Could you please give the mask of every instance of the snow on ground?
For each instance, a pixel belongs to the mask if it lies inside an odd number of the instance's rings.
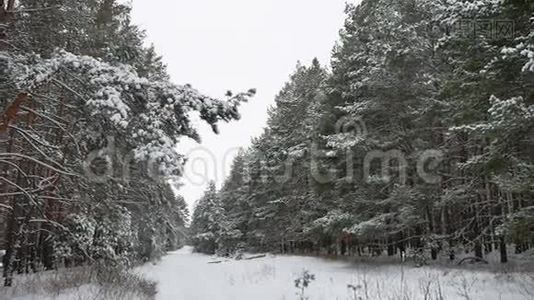
[[[0,296],[0,299],[19,300],[93,300],[98,299],[99,295],[101,295],[101,288],[93,285],[84,285],[77,288],[66,289],[59,294],[42,293],[32,294],[20,296],[10,296],[8,297]]]
[[[147,281],[143,278],[131,273],[106,270],[99,275],[97,269],[89,267],[76,267],[78,268],[63,269],[14,276],[13,286],[9,287],[5,287],[0,283],[0,300],[117,300],[152,300],[155,293],[155,283]]]
[[[305,296],[312,300],[373,299],[404,299],[408,300],[425,299],[470,299],[497,300],[534,299],[534,281],[528,276],[519,274],[497,275],[493,273],[451,269],[419,268],[408,266],[380,266],[360,265],[317,258],[290,256],[272,256],[251,260],[224,260],[220,263],[208,263],[218,259],[205,255],[193,253],[191,247],[186,247],[165,257],[161,262],[141,267],[136,271],[159,283],[157,299],[166,300],[258,300],[299,299],[294,282],[306,268],[316,278],[305,292]],[[348,289],[349,284],[355,286],[356,290]]]

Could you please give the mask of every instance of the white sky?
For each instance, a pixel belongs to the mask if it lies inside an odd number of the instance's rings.
[[[260,135],[266,123],[268,107],[273,105],[275,96],[282,87],[295,67],[298,60],[308,64],[316,56],[323,65],[329,65],[330,54],[344,21],[345,0],[146,0],[133,0],[133,21],[147,31],[148,42],[154,44],[159,54],[163,56],[173,81],[179,84],[191,84],[200,91],[213,97],[223,97],[227,90],[238,92],[254,88],[258,90],[257,96],[241,109],[242,120],[228,124],[220,124],[220,135],[213,134],[208,126],[199,125],[203,142],[201,146],[185,141],[177,151],[190,155],[190,162],[186,167],[185,185],[179,190],[190,206],[201,196],[209,180],[215,180],[220,187],[229,172],[231,162],[239,147],[248,147],[252,137]]]

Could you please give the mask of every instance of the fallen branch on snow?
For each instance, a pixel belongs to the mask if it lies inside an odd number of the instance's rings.
[[[268,255],[264,254],[261,254],[263,255],[258,255],[244,258],[244,260],[251,260],[255,259],[264,258]]]
[[[458,265],[462,265],[465,262],[476,263],[474,262],[480,263],[489,264],[489,262],[481,258],[477,257],[467,257],[465,258],[464,258],[458,262]]]

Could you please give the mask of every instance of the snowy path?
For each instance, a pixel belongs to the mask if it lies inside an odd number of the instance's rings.
[[[364,267],[314,258],[282,256],[270,256],[256,260],[227,261],[217,264],[209,264],[213,257],[192,253],[188,247],[169,255],[156,265],[149,265],[139,268],[139,272],[159,283],[158,300],[261,300],[298,299],[294,285],[294,281],[305,268],[317,277],[306,292],[310,300],[354,299],[354,293],[348,289],[347,284],[362,285],[357,295],[365,299],[401,299],[400,295],[405,295],[404,299],[424,299],[425,290],[429,290],[431,295],[435,295],[441,287],[446,299],[476,299],[491,300],[534,299],[528,295],[529,290],[489,273],[472,273],[468,271],[442,270],[393,266],[385,267]],[[365,282],[368,287],[365,293]]]

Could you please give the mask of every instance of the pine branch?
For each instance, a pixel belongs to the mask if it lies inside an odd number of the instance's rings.
[[[80,177],[80,175],[74,174],[64,170],[61,170],[39,160],[29,156],[17,153],[0,153],[0,158],[5,158],[14,157],[18,158],[27,159],[40,165],[51,170],[61,174],[63,175],[75,177]]]
[[[55,9],[59,9],[63,7],[64,6],[58,5],[60,6],[55,6],[40,8],[32,8],[16,10],[11,9],[10,11],[8,8],[7,13],[16,14],[23,13],[38,12],[47,11]]]
[[[7,205],[3,204],[0,203],[0,210],[8,210],[12,211],[13,209],[12,207]],[[2,196],[3,198],[4,194],[0,194],[0,196]]]

